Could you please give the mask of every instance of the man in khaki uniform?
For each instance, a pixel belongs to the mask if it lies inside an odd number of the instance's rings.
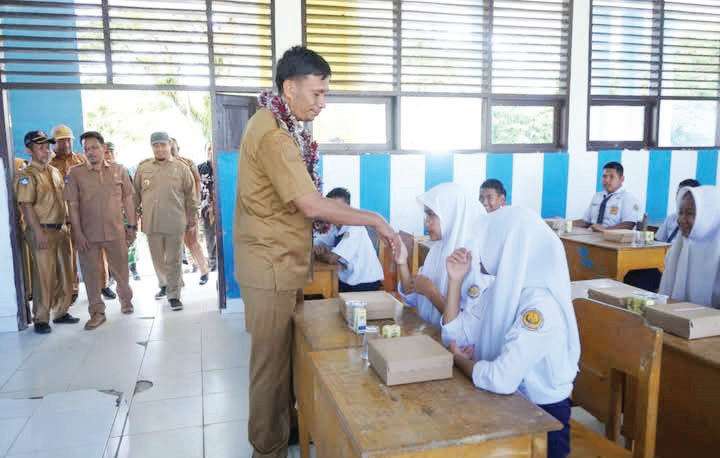
[[[198,240],[198,224],[184,234],[184,243],[190,251],[200,270],[201,275],[199,284],[204,285],[208,282],[209,276],[209,270],[208,261],[203,252]],[[195,184],[195,191],[199,202],[200,197],[201,181],[197,166],[191,159],[183,157],[179,155],[180,147],[175,138],[171,138],[171,152],[174,158],[185,164],[192,172]]]
[[[59,170],[62,176],[66,177],[71,167],[85,162],[84,156],[72,152],[72,146],[74,138],[74,134],[68,126],[60,124],[52,128],[51,135],[56,142],[53,149],[55,154],[52,158],[50,164],[58,170]],[[73,292],[72,301],[74,303],[78,297],[79,283],[77,268],[78,252],[72,241],[71,237],[72,260],[71,265],[72,269],[71,274],[72,288]],[[68,213],[65,220],[69,229],[72,230]]]
[[[251,334],[249,442],[254,446],[254,457],[287,457],[293,399],[291,391],[292,317],[298,298],[298,292],[308,281],[312,251],[312,222],[315,217],[334,224],[371,225],[394,247],[399,243],[398,236],[380,215],[350,207],[323,197],[316,189],[301,156],[300,146],[269,109],[263,107],[250,120],[243,135],[239,156],[237,194],[233,231],[235,254],[236,277],[241,287]],[[331,68],[322,57],[299,45],[287,51],[277,65],[276,83],[291,113],[300,121],[311,121],[323,108]]]
[[[171,152],[170,138],[166,132],[157,132],[150,135],[154,158],[142,161],[138,166],[134,180],[136,207],[142,216],[141,230],[147,235],[153,264],[158,278],[160,292],[155,296],[158,300],[166,295],[173,310],[183,309],[180,297],[182,282],[182,245],[185,232],[192,229],[197,223],[199,204],[194,187],[194,181],[191,171],[186,165],[172,157]]]
[[[35,332],[46,333],[52,332],[49,323],[51,310],[54,316],[53,323],[77,323],[79,319],[71,316],[68,311],[72,301],[71,274],[71,253],[69,235],[65,225],[66,209],[63,197],[63,177],[58,170],[48,164],[50,159],[50,150],[49,145],[55,141],[40,131],[32,131],[25,134],[24,142],[28,152],[32,157],[32,162],[18,174],[16,184],[16,196],[27,226],[24,236],[31,248],[33,288],[33,319]]]
[[[104,159],[104,138],[97,132],[89,131],[80,136],[87,160],[85,164],[72,167],[66,179],[64,197],[68,202],[74,240],[79,252],[80,262],[89,302],[90,319],[84,329],[91,330],[96,328],[106,321],[105,306],[101,296],[101,291],[105,280],[100,269],[105,253],[110,269],[117,281],[122,313],[128,314],[133,312],[132,291],[129,285],[129,273],[127,267],[127,253],[128,243],[134,240],[137,228],[133,197],[133,190],[127,170],[122,165],[108,162]],[[128,216],[128,225],[125,227],[123,210]]]
[[[21,206],[17,205],[17,226],[22,239],[21,244],[23,268],[23,278],[25,289],[25,303],[28,314],[30,317],[30,310],[29,305],[32,298],[32,270],[31,251],[26,239],[22,235],[27,230],[27,226],[23,217]],[[22,158],[15,158],[14,161],[16,178],[15,183],[15,188],[17,188],[17,175],[30,163]]]

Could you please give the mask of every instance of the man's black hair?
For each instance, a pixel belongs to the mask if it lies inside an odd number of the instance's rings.
[[[348,205],[350,205],[351,195],[349,191],[346,188],[338,187],[333,189],[327,194],[326,198],[343,198]]]
[[[277,87],[278,93],[282,95],[284,81],[290,79],[312,75],[317,75],[325,79],[331,75],[331,70],[329,65],[325,59],[315,52],[303,46],[294,46],[286,51],[277,64],[275,80]]]
[[[701,186],[701,184],[698,180],[694,179],[685,179],[679,183],[679,188],[686,187],[697,187]]]
[[[80,141],[82,142],[88,138],[94,138],[98,140],[100,144],[104,144],[105,142],[103,137],[99,132],[95,131],[88,131],[83,133],[80,137]]]
[[[613,161],[609,162],[604,165],[603,170],[607,169],[611,169],[616,170],[617,174],[622,177],[624,174],[624,170],[623,166],[619,162]]]
[[[480,189],[494,189],[498,195],[506,196],[506,191],[501,181],[497,179],[492,178],[484,181],[482,184]]]

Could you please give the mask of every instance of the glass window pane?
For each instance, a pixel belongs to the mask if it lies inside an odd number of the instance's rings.
[[[386,103],[342,103],[328,103],[326,107],[313,122],[313,137],[320,144],[343,144],[386,145],[388,142],[386,128]]]
[[[401,148],[411,150],[438,151],[463,150],[475,150],[481,148],[482,112],[482,100],[478,98],[427,97],[401,97]]]
[[[710,101],[662,100],[660,107],[659,146],[676,146],[680,147],[715,146],[715,139],[717,118],[718,102]]]
[[[592,106],[590,109],[590,122],[589,129],[590,133],[589,137],[590,141],[626,142],[631,141],[643,141],[644,137],[645,106]]]
[[[554,119],[554,107],[550,106],[492,106],[492,144],[548,144],[553,143]]]

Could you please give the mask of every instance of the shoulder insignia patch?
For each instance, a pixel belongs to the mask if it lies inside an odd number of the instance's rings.
[[[19,184],[24,185],[28,185],[29,183],[29,178],[26,176],[21,178],[20,177]]]
[[[636,204],[638,203],[634,204],[633,209],[634,207],[634,210],[638,211],[640,208],[638,204]]]
[[[541,329],[544,323],[543,317],[540,311],[536,309],[531,309],[526,311],[523,315],[522,319],[523,327],[529,330],[536,330]]]

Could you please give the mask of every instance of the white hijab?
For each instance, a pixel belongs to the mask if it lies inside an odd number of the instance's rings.
[[[461,186],[453,183],[441,183],[416,198],[421,206],[430,208],[439,217],[441,229],[441,239],[433,244],[426,257],[421,273],[432,281],[443,296],[447,296],[447,281],[446,259],[455,249],[469,246],[474,237],[479,218],[486,213],[484,207],[476,200],[467,194]],[[442,314],[425,296],[418,295],[418,313],[425,320],[439,327]]]
[[[713,293],[720,263],[720,189],[714,186],[701,186],[696,188],[686,187],[678,192],[677,205],[679,210],[684,195],[689,192],[694,200],[696,211],[695,221],[688,237],[680,236],[676,238],[665,259],[665,268],[660,285],[659,292],[679,301],[688,301],[702,305],[713,305]]]
[[[472,246],[473,268],[481,262],[487,272],[495,276],[495,280],[483,295],[487,305],[483,308],[482,319],[489,322],[483,327],[488,331],[479,338],[483,341],[476,345],[476,358],[493,361],[500,355],[505,336],[513,326],[519,312],[519,299],[523,289],[530,287],[547,289],[561,306],[567,329],[568,361],[579,362],[580,346],[577,324],[572,303],[569,273],[565,251],[559,238],[540,217],[528,209],[511,206],[501,208],[480,219],[475,231],[475,242]]]

